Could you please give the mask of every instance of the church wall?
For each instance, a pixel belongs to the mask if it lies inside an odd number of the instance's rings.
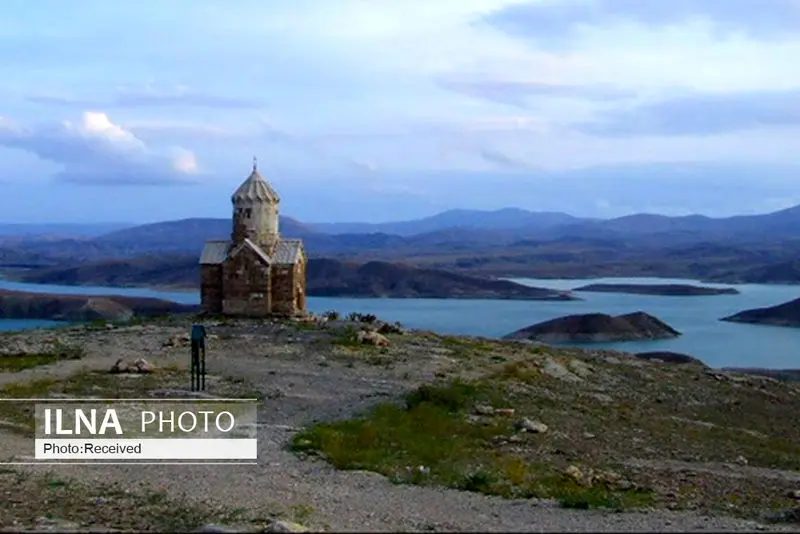
[[[279,209],[278,205],[270,202],[242,202],[235,204],[233,215],[233,226],[232,239],[234,243],[241,243],[246,237],[264,249],[269,249],[279,238],[278,222],[279,218],[278,213]]]
[[[245,215],[244,208],[234,209],[232,239],[233,243],[240,243],[244,241],[244,239],[248,237],[248,227]]]
[[[272,274],[272,309],[273,313],[285,315],[290,315],[294,314],[296,310],[295,303],[294,278],[294,269],[290,266],[274,266]]]
[[[306,266],[305,260],[295,263],[293,276],[294,284],[294,306],[296,311],[305,313],[307,310],[307,289]]]
[[[222,298],[223,294],[222,283],[222,265],[201,265],[201,301],[203,309],[208,313],[215,314],[222,313]]]
[[[270,270],[269,266],[263,264],[252,250],[245,248],[235,256],[227,260],[223,268],[223,312],[227,315],[252,316],[257,317],[269,314],[271,306]]]

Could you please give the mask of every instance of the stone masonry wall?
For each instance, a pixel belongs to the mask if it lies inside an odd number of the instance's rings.
[[[272,274],[272,309],[273,313],[283,315],[292,315],[296,312],[293,270],[291,266],[274,266]]]
[[[270,279],[270,267],[263,264],[256,254],[250,248],[245,248],[227,261],[223,268],[223,314],[230,315],[261,317],[268,315],[271,310]]]
[[[245,238],[249,237],[247,222],[243,208],[240,208],[234,212],[233,219],[233,229],[231,237],[234,244],[243,242]]]
[[[295,289],[294,293],[295,311],[302,313],[307,313],[307,288],[306,265],[306,261],[299,261],[294,268],[294,281]]]
[[[201,301],[203,309],[208,313],[214,314],[218,314],[222,312],[222,266],[218,265],[203,265],[201,268]]]

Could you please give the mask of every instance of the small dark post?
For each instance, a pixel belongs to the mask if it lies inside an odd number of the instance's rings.
[[[206,335],[205,326],[198,324],[193,324],[191,330],[191,391],[205,390],[205,341]]]

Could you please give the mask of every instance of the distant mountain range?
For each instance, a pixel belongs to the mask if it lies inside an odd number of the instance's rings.
[[[428,217],[415,220],[381,223],[309,223],[307,227],[327,234],[353,234],[382,233],[403,236],[410,236],[426,233],[431,233],[454,228],[465,229],[497,230],[520,229],[539,229],[591,220],[576,217],[560,212],[534,212],[517,208],[507,208],[494,211],[488,211],[457,209],[447,211]]]
[[[280,222],[282,233],[288,236],[307,239],[316,236],[345,236],[382,234],[407,238],[429,235],[434,242],[439,236],[447,240],[458,238],[470,241],[469,235],[477,235],[478,240],[501,236],[514,240],[529,238],[576,236],[587,237],[612,237],[672,234],[676,237],[693,234],[694,238],[761,236],[768,231],[772,237],[800,237],[800,205],[779,211],[761,215],[748,215],[714,218],[701,215],[671,216],[652,214],[637,214],[609,219],[583,218],[560,212],[535,212],[517,208],[508,208],[492,211],[454,209],[421,219],[381,223],[346,222],[338,223],[304,223],[283,215]],[[193,218],[140,225],[120,223],[74,224],[0,224],[0,239],[51,236],[82,238],[95,238],[98,243],[145,239],[155,247],[172,246],[175,234],[180,233],[191,241],[227,237],[230,233],[230,218]]]
[[[66,237],[96,237],[117,230],[130,227],[135,225],[129,223],[0,223],[0,237],[46,237],[44,236],[65,238]]]
[[[564,213],[536,212],[510,208],[494,211],[452,210],[422,219],[379,224],[357,223],[304,223],[288,217],[281,217],[281,234],[304,240],[310,256],[361,262],[376,260],[405,263],[421,267],[496,276],[545,277],[640,276],[676,276],[727,281],[800,281],[796,262],[800,256],[800,206],[767,214],[714,218],[699,215],[675,217],[647,213],[603,220],[574,217]],[[229,238],[231,220],[218,218],[195,218],[118,228],[94,236],[88,230],[78,236],[50,225],[48,235],[20,231],[3,237],[0,224],[0,267],[51,267],[68,263],[128,258],[146,255],[199,255],[206,240]]]

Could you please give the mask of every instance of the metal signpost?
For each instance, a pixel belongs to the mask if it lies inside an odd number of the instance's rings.
[[[199,324],[194,324],[191,328],[191,391],[205,391],[205,377],[206,373],[205,364],[205,345],[206,331],[204,326]]]

